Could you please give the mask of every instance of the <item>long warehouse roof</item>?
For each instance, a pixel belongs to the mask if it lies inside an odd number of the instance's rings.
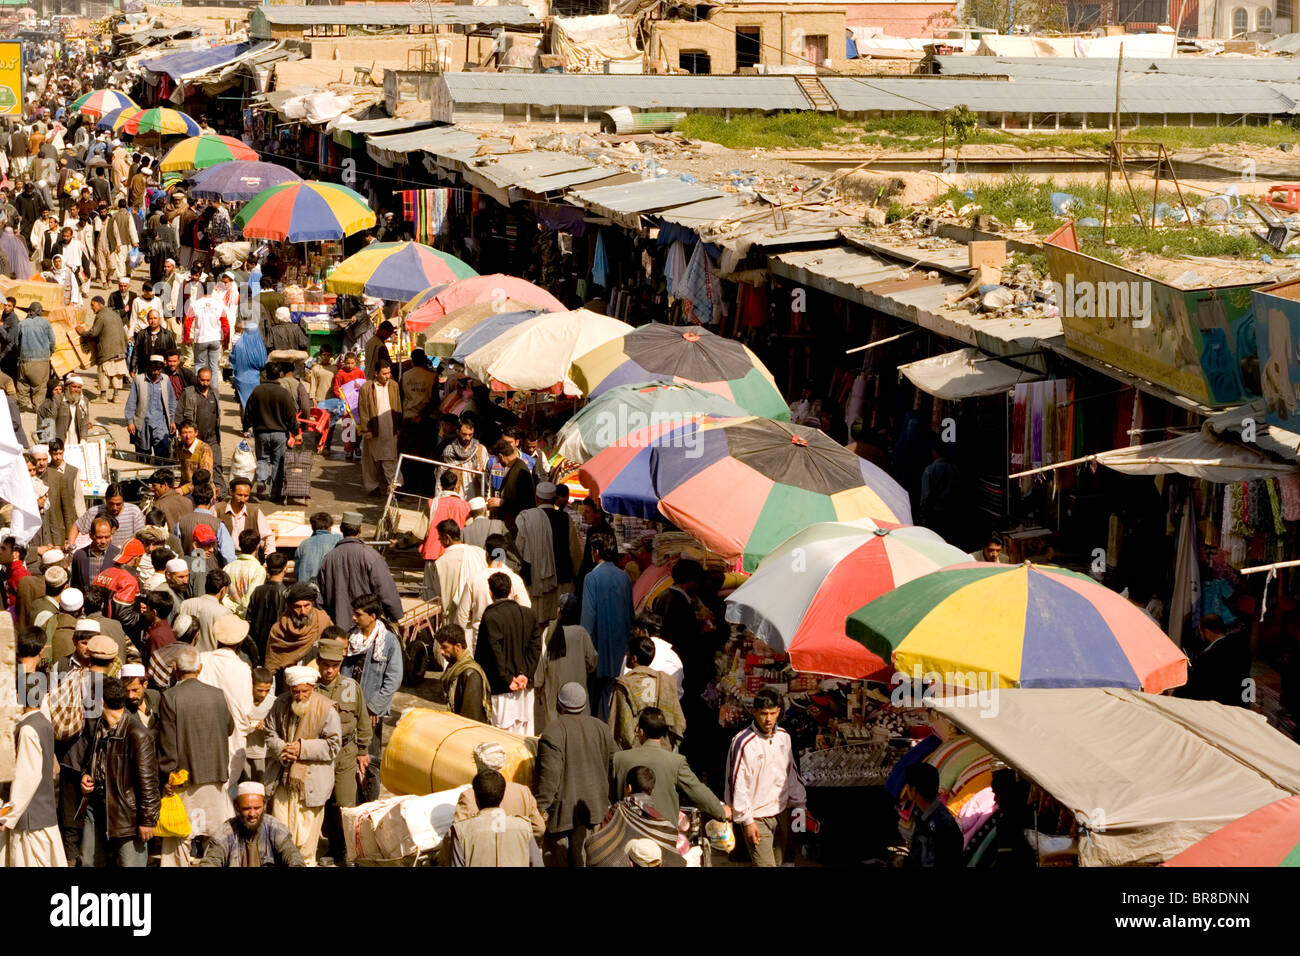
[[[260,19],[273,26],[298,26],[341,25],[383,27],[435,24],[473,25],[480,24],[526,25],[538,23],[532,11],[523,5],[417,4],[351,4],[347,5],[274,5],[254,7],[250,13],[250,26]]]
[[[441,75],[455,103],[528,104],[540,107],[603,107],[624,106],[641,109],[807,110],[811,106],[793,77],[523,74],[454,72]]]
[[[1134,57],[1125,59],[1124,73],[1155,73],[1183,76],[1212,77],[1247,80],[1292,82],[1300,79],[1300,59],[1285,57],[1231,58],[1209,57],[1183,57],[1168,59]],[[933,58],[943,74],[982,74],[1051,76],[1063,68],[1101,72],[1113,78],[1117,68],[1117,60],[1113,58],[1067,57],[1024,57],[944,55]]]

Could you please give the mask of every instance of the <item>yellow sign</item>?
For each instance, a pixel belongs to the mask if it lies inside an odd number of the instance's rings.
[[[22,41],[0,41],[0,115],[22,116],[23,110],[24,77],[22,59]]]

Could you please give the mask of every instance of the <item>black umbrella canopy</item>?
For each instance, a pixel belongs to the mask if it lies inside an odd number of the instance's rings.
[[[775,481],[814,492],[829,495],[864,484],[858,456],[814,428],[755,417],[724,425],[728,450],[731,456]]]
[[[656,322],[636,329],[622,339],[624,354],[645,369],[664,378],[679,377],[686,380],[703,382],[724,381],[742,378],[753,368],[753,361],[740,342],[716,335],[698,326],[672,326]]]

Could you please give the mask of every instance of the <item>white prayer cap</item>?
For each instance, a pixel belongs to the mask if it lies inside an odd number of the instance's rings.
[[[481,496],[476,496],[469,499],[468,504],[471,512],[483,511],[486,510],[487,506],[486,500]]]
[[[147,671],[142,663],[134,662],[125,664],[120,669],[119,676],[124,680],[134,678],[147,678]]]
[[[30,452],[34,457],[44,456],[48,457],[49,453],[48,445],[44,444],[37,444],[30,447]]]
[[[288,686],[293,687],[303,684],[315,684],[319,676],[317,671],[310,667],[298,665],[285,668],[285,679]]]
[[[289,308],[282,306],[275,309],[274,318],[279,322],[288,322],[291,318],[291,312]]]
[[[176,574],[185,572],[189,570],[189,566],[184,559],[177,557],[169,560],[165,565],[164,569],[166,573]]]
[[[63,612],[71,614],[81,610],[84,604],[84,596],[81,590],[76,588],[67,588],[59,594],[59,602],[60,608]]]
[[[81,377],[74,374],[69,374],[65,380],[66,384],[70,386],[75,385],[82,385],[83,381]]]
[[[177,264],[175,259],[170,258],[166,258],[168,259],[165,259],[165,264],[169,263],[173,265],[174,266]]]
[[[117,279],[118,284],[122,284],[125,283],[129,285],[130,279],[124,275],[120,275]]]
[[[487,769],[500,770],[506,763],[506,753],[501,744],[493,741],[484,741],[475,746],[473,753],[473,759],[479,770]]]
[[[51,548],[41,555],[42,566],[48,567],[63,561],[65,556],[63,550],[56,548]]]
[[[265,788],[263,784],[253,781],[245,781],[240,783],[237,788],[237,798],[247,795],[257,795],[265,798]]]
[[[100,633],[101,629],[99,622],[96,620],[87,618],[83,618],[78,620],[73,631],[77,632]]]

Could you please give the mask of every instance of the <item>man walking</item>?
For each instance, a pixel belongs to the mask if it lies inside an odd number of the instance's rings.
[[[340,526],[342,540],[324,557],[316,581],[321,597],[321,603],[334,622],[351,621],[354,602],[365,595],[379,595],[385,616],[390,621],[399,621],[404,613],[390,568],[379,554],[360,539],[362,520],[360,513],[347,512],[342,515]]]
[[[491,703],[487,677],[482,668],[468,651],[464,629],[457,624],[449,623],[441,626],[437,632],[436,639],[439,651],[446,662],[441,681],[446,702],[450,711],[468,719],[491,724]]]
[[[183,327],[183,342],[193,346],[194,366],[196,370],[207,367],[211,372],[215,383],[220,372],[220,360],[222,351],[229,347],[230,329],[225,306],[217,294],[213,292],[194,299],[188,304]]]
[[[558,588],[556,560],[556,550],[553,543],[553,529],[542,506],[553,503],[555,492],[554,484],[543,482],[536,487],[536,506],[523,511],[517,516],[515,542],[529,575],[527,581],[531,607],[543,628],[558,616]],[[567,536],[563,541],[567,547]]]
[[[363,490],[369,496],[386,496],[391,488],[396,472],[398,426],[402,410],[400,391],[393,379],[391,363],[381,358],[372,379],[361,388],[358,409],[358,432],[363,438]]]
[[[286,669],[287,692],[279,697],[264,722],[267,733],[267,789],[273,793],[272,815],[287,827],[307,866],[315,866],[325,804],[333,790],[335,779],[335,762],[342,745],[339,715],[331,700],[316,690],[317,671],[304,665]]]
[[[319,674],[317,690],[333,702],[340,720],[341,746],[334,763],[334,784],[332,794],[326,806],[326,824],[329,831],[330,855],[338,862],[346,857],[345,843],[348,836],[342,832],[341,808],[357,806],[359,786],[364,779],[371,758],[369,752],[372,733],[372,725],[360,686],[354,678],[341,674],[342,664],[348,648],[346,639],[323,638],[319,641],[316,661]]]
[[[297,405],[275,379],[276,371],[274,365],[266,368],[267,380],[254,388],[243,411],[243,426],[246,432],[251,431],[255,440],[257,459],[256,473],[257,485],[255,492],[259,498],[269,494],[274,500],[280,497],[283,485],[283,461],[289,440],[298,436],[302,430],[297,418]]]
[[[57,346],[52,326],[44,316],[40,302],[32,302],[19,328],[19,376],[17,384],[20,399],[24,399],[33,412],[44,401],[46,384],[50,373],[50,360]]]
[[[164,458],[171,458],[172,439],[176,432],[175,410],[176,400],[170,385],[162,375],[164,360],[161,354],[149,356],[148,373],[134,376],[124,411],[128,424],[127,429],[139,453]]]
[[[557,699],[559,713],[538,739],[537,802],[539,810],[547,819],[545,849],[548,866],[580,867],[585,865],[585,841],[592,827],[603,819],[609,808],[609,779],[611,763],[617,748],[607,725],[600,720],[582,713],[587,704],[587,692],[577,683],[569,682],[560,689]]]
[[[725,802],[733,808],[733,819],[741,828],[755,866],[773,867],[782,865],[790,828],[790,809],[805,806],[805,791],[795,760],[791,737],[778,723],[781,713],[780,699],[773,690],[762,689],[755,696],[752,707],[753,723],[733,738],[727,760]]]
[[[611,681],[619,675],[626,654],[633,613],[631,579],[610,560],[617,554],[614,539],[604,535],[592,535],[587,542],[596,565],[584,580],[581,624],[591,636],[598,653],[598,668],[590,683],[593,694],[593,712],[601,717],[608,712],[605,692]]]
[[[379,790],[378,770],[382,756],[383,719],[389,714],[393,696],[400,686],[403,673],[403,657],[400,641],[381,619],[384,609],[382,600],[372,593],[354,601],[352,616],[354,627],[348,639],[348,663],[353,677],[360,685],[373,733],[369,742],[369,765],[366,770],[365,795],[367,800],[377,799]]]
[[[483,613],[474,655],[487,676],[492,700],[492,722],[497,728],[532,737],[534,721],[534,692],[532,684],[541,655],[541,633],[533,611],[509,600],[510,580],[505,574],[491,575],[488,584],[493,602]]]
[[[125,388],[129,373],[126,363],[127,339],[122,317],[115,311],[107,307],[104,297],[98,294],[91,298],[91,307],[94,312],[94,319],[89,329],[79,325],[77,330],[84,339],[93,341],[97,366],[97,400],[116,404],[119,388]]]
[[[177,788],[168,783],[163,787],[166,795],[179,794],[191,823],[191,838],[163,837],[162,866],[191,866],[193,838],[212,836],[222,822],[233,814],[226,787],[230,766],[229,739],[236,727],[222,691],[197,680],[203,665],[198,648],[188,645],[177,651],[172,669],[174,684],[162,694],[158,715],[159,771],[167,775],[180,770],[188,771],[188,780]]]

